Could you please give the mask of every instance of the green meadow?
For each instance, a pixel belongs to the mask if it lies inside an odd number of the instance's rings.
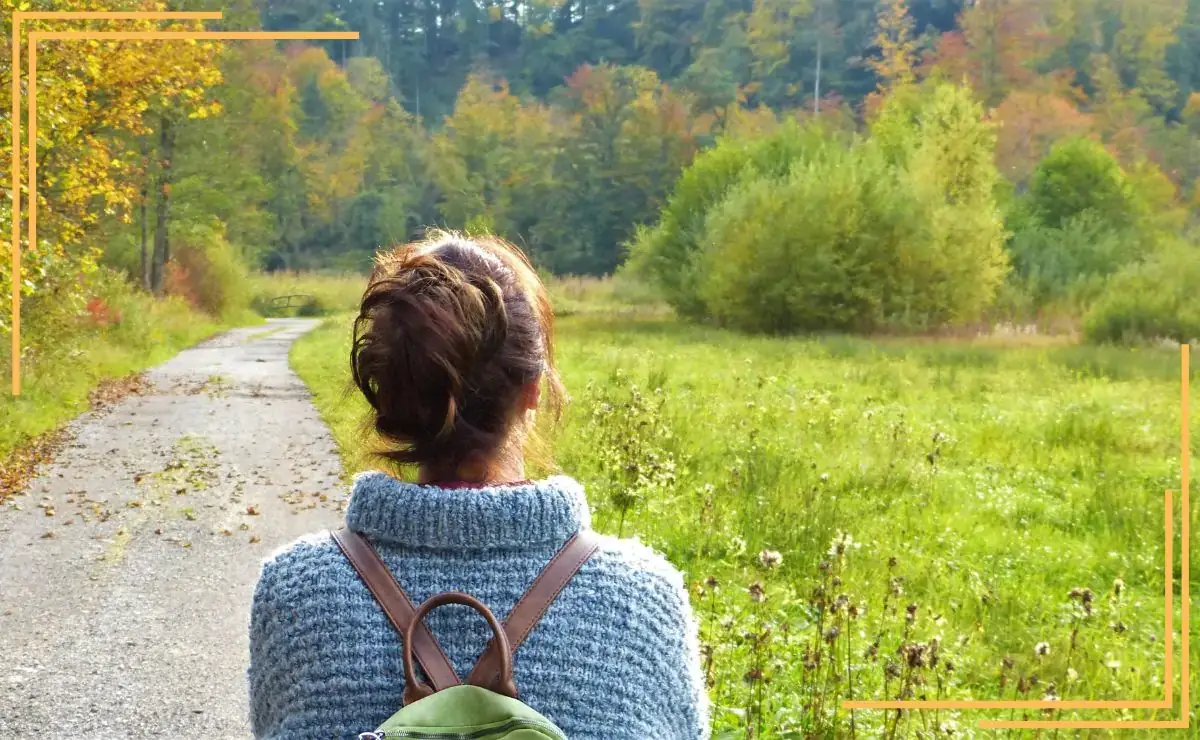
[[[558,328],[558,362],[573,400],[560,423],[544,435],[553,453],[537,467],[572,474],[587,486],[597,530],[642,538],[686,572],[700,629],[717,738],[984,736],[979,719],[1171,719],[1178,711],[891,711],[843,708],[844,699],[1158,699],[1164,694],[1164,491],[1180,487],[1180,350],[1167,347],[1128,349],[1077,346],[1063,342],[754,337],[681,323],[647,306],[586,310],[591,294],[612,298],[612,285],[589,291],[580,286]],[[292,360],[338,440],[349,472],[379,466],[363,428],[364,404],[348,387],[349,315],[338,315],[295,345]],[[1175,604],[1179,606],[1180,557],[1175,549]],[[1176,548],[1181,523],[1176,496]]]

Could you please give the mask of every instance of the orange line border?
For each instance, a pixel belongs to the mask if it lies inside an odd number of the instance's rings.
[[[19,146],[21,135],[20,42],[22,21],[29,20],[218,20],[224,16],[221,12],[141,12],[96,11],[92,12],[14,11],[12,26],[12,146],[13,150],[11,196],[13,208],[12,241],[12,335],[11,392],[14,397],[21,394],[21,193],[21,168]],[[31,244],[36,242],[37,232],[36,145],[36,76],[37,42],[45,40],[164,40],[187,39],[220,40],[354,40],[360,37],[359,32],[247,31],[197,31],[179,32],[157,31],[33,31],[28,34],[29,82],[29,123],[28,127],[29,173],[28,237]]]

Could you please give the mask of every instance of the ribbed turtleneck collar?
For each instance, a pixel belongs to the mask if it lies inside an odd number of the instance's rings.
[[[475,488],[447,488],[403,482],[382,472],[366,472],[355,478],[346,515],[346,526],[375,540],[411,547],[435,549],[502,549],[561,543],[581,528],[590,528],[590,513],[582,487],[573,479],[563,476],[509,486],[490,486]]]

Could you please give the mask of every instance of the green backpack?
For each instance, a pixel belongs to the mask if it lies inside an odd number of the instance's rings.
[[[403,707],[372,732],[361,733],[358,740],[568,740],[561,729],[520,700],[513,678],[512,656],[566,584],[597,549],[598,543],[591,531],[581,531],[566,542],[517,603],[503,626],[485,605],[467,593],[449,592],[433,596],[416,609],[364,537],[345,528],[332,533],[336,543],[352,564],[403,639],[402,649],[405,684]],[[486,619],[494,634],[464,685],[423,620],[428,611],[446,604],[460,604],[472,607]],[[418,680],[414,668],[414,657],[429,681]]]

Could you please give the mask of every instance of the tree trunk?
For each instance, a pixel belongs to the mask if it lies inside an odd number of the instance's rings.
[[[172,163],[175,135],[172,122],[166,114],[161,117],[160,134],[160,169],[158,181],[158,199],[156,205],[156,226],[154,238],[154,251],[151,274],[153,292],[158,295],[162,294],[165,267],[170,260],[168,227],[169,199],[171,187]]]
[[[149,195],[149,186],[150,180],[148,143],[143,136],[141,144],[141,152],[144,171],[141,184],[139,206],[140,236],[140,276],[143,289],[149,292],[152,287],[150,262],[148,248],[148,211],[147,206]]]

